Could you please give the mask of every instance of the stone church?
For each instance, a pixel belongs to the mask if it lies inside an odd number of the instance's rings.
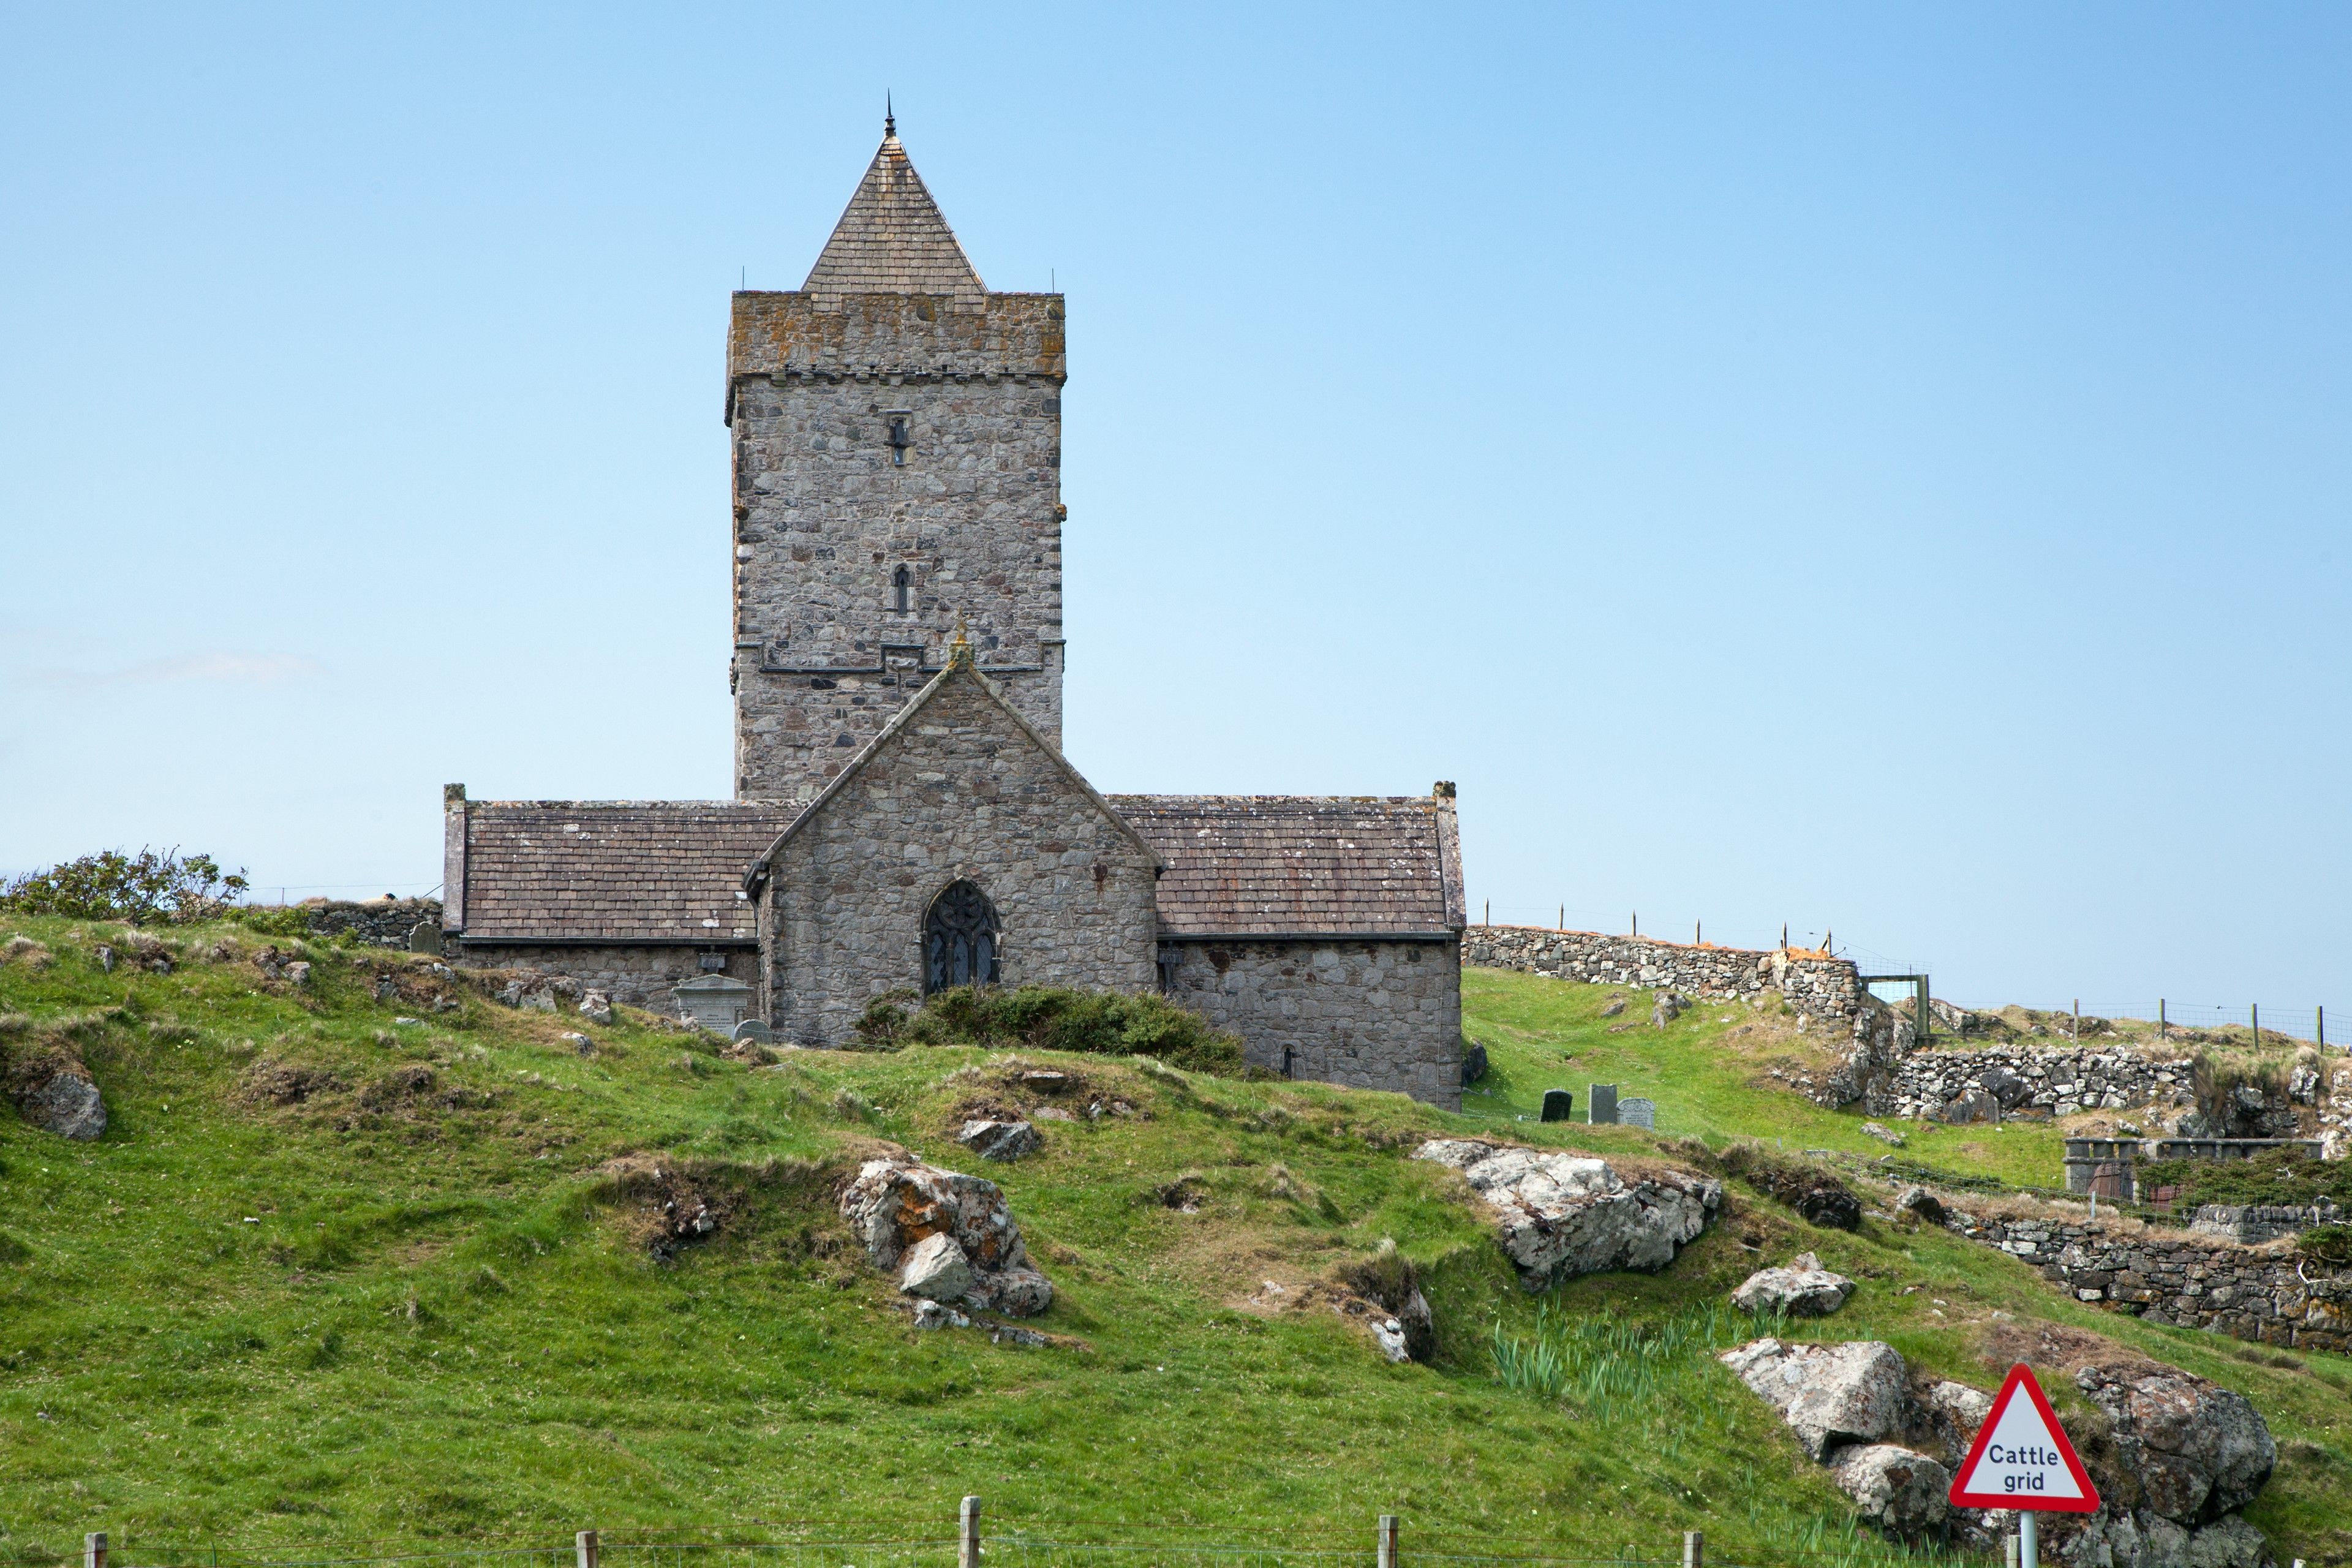
[[[1460,1101],[1459,970],[1465,904],[1452,784],[1423,796],[1099,795],[1063,754],[1061,402],[1066,375],[1064,298],[987,289],[887,125],[879,149],[801,289],[733,296],[724,409],[732,447],[734,799],[699,802],[470,801],[461,784],[445,791],[445,946],[460,962],[541,970],[635,1005],[714,1020],[762,1019],[780,1041],[838,1047],[872,997],[971,983],[1160,991],[1244,1039],[1251,1061],[1289,1076],[1405,1092],[1451,1108]]]

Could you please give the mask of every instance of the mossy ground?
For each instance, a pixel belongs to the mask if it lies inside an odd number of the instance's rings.
[[[1123,1058],[1048,1058],[1140,1113],[1050,1124],[1040,1156],[993,1169],[1059,1299],[1038,1326],[1076,1344],[1017,1351],[968,1332],[918,1333],[834,1216],[830,1182],[880,1138],[966,1166],[949,1126],[1001,1062],[961,1047],[740,1063],[639,1018],[600,1029],[467,997],[446,1014],[373,995],[373,976],[409,959],[311,945],[312,987],[271,987],[243,955],[205,956],[222,931],[167,933],[184,960],[170,975],[97,966],[102,927],[14,921],[51,955],[0,964],[0,1015],[102,1015],[83,1048],[113,1111],[102,1141],[73,1145],[0,1118],[0,1557],[47,1562],[103,1528],[137,1557],[191,1542],[285,1553],[366,1542],[555,1540],[583,1525],[724,1539],[792,1519],[945,1529],[962,1493],[985,1495],[992,1526],[1116,1541],[1192,1524],[1220,1539],[1360,1547],[1381,1511],[1448,1550],[1663,1554],[1691,1527],[1733,1562],[1896,1555],[1849,1526],[1843,1499],[1723,1369],[1695,1358],[1681,1398],[1582,1411],[1499,1386],[1486,1354],[1494,1328],[1524,1332],[1536,1313],[1449,1174],[1404,1157],[1422,1136],[1507,1126],[1520,1139],[1632,1155],[1654,1145],[1637,1131],[1520,1123],[1544,1086],[1613,1080],[1660,1100],[1662,1131],[1880,1152],[1848,1119],[1771,1088],[1717,1012],[1612,1036],[1597,1017],[1606,992],[1484,971],[1467,978],[1469,1031],[1494,1053],[1493,1089],[1457,1118],[1388,1095],[1177,1074]],[[2017,1322],[2095,1331],[2243,1390],[2263,1408],[2286,1455],[2255,1516],[2281,1557],[2352,1563],[2352,1365],[2147,1327],[2063,1300],[2021,1265],[1945,1234],[1868,1222],[1860,1235],[1814,1230],[1769,1200],[1735,1189],[1732,1212],[1661,1275],[1591,1277],[1550,1293],[1551,1311],[1652,1321],[1718,1298],[1757,1264],[1810,1247],[1864,1284],[1823,1337],[1883,1337],[1927,1367],[1990,1386],[1987,1338]],[[1437,1365],[1391,1367],[1328,1305],[1283,1310],[1390,1238],[1420,1267],[1442,1330]],[[643,1195],[599,1169],[630,1152],[659,1154],[728,1213],[717,1237],[656,1261]],[[2055,1158],[2030,1134],[1937,1131],[1924,1140],[1936,1163],[2025,1173]],[[260,1059],[325,1071],[340,1086],[281,1105],[253,1090]],[[430,1091],[384,1089],[398,1068],[430,1064]],[[1198,1212],[1169,1208],[1158,1194],[1188,1174]]]

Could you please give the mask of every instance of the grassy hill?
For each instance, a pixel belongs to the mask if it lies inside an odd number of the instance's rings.
[[[168,931],[173,972],[100,968],[94,950],[121,929],[23,920],[6,925],[41,944],[0,963],[0,1048],[69,1037],[105,1089],[113,1121],[102,1141],[73,1145],[0,1116],[0,1560],[51,1562],[101,1528],[141,1555],[205,1542],[257,1551],[421,1538],[551,1540],[581,1527],[739,1535],[760,1521],[830,1520],[944,1528],[963,1492],[985,1495],[992,1527],[1116,1541],[1193,1524],[1212,1537],[1360,1548],[1379,1511],[1446,1550],[1660,1554],[1690,1527],[1738,1563],[1826,1551],[1859,1563],[1902,1555],[1849,1527],[1845,1500],[1705,1349],[1753,1332],[1720,1301],[1749,1269],[1809,1247],[1864,1284],[1843,1314],[1798,1333],[1887,1339],[1916,1363],[1990,1387],[2006,1347],[2046,1328],[2102,1334],[2246,1392],[2283,1444],[2281,1472],[2252,1514],[2284,1560],[2352,1563],[2352,1362],[2252,1349],[2079,1308],[2011,1260],[1935,1230],[1819,1231],[1751,1191],[1663,1275],[1591,1277],[1531,1300],[1443,1173],[1403,1157],[1422,1136],[1477,1129],[1623,1156],[1654,1152],[1640,1131],[1537,1124],[1541,1089],[1613,1080],[1660,1101],[1661,1131],[1885,1153],[1857,1125],[1769,1087],[1772,1061],[1805,1045],[1743,1007],[1612,1034],[1599,989],[1474,972],[1465,1001],[1496,1068],[1459,1118],[1391,1096],[1183,1074],[1130,1058],[1050,1058],[1136,1114],[1051,1124],[1040,1155],[992,1168],[1057,1294],[1047,1350],[1001,1347],[969,1331],[920,1334],[834,1215],[832,1182],[882,1139],[970,1169],[950,1130],[1003,1068],[971,1047],[802,1054],[763,1068],[637,1016],[607,1027],[507,1009],[403,956],[299,944],[318,968],[309,987],[267,982],[249,958],[265,940],[227,927]],[[1339,1275],[1389,1241],[1419,1268],[1440,1323],[1438,1363],[1391,1367],[1330,1304]],[[1503,1386],[1492,1373],[1493,1337],[1536,1333],[1538,1317],[1610,1363],[1563,1401]],[[1939,1164],[2047,1182],[2057,1160],[2045,1134],[1921,1129],[1911,1152]],[[1594,1324],[1691,1336],[1674,1356],[1610,1358]],[[717,1214],[709,1237],[673,1247],[663,1202]]]

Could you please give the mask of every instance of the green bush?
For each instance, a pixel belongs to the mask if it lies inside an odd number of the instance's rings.
[[[2184,1213],[2206,1204],[2305,1205],[2327,1201],[2352,1206],[2352,1162],[2329,1162],[2301,1157],[2293,1150],[2274,1150],[2248,1159],[2221,1161],[2185,1159],[2149,1163],[2139,1167],[2137,1178],[2144,1193],[2177,1187],[2172,1202],[2175,1211]]]
[[[0,886],[0,910],[77,919],[128,921],[133,924],[180,923],[218,918],[249,885],[242,872],[226,873],[209,855],[181,856],[176,848],[161,852],[145,847],[135,857],[115,849],[61,863]]]
[[[1093,1054],[1144,1056],[1186,1070],[1238,1078],[1247,1071],[1239,1038],[1213,1029],[1202,1018],[1157,996],[1037,986],[1012,988],[964,986],[940,992],[898,1028],[898,1037],[918,1044],[1011,1047]]]
[[[2301,1233],[2297,1239],[2297,1249],[2303,1255],[2332,1268],[2352,1267],[2352,1225],[2339,1223],[2318,1226]]]

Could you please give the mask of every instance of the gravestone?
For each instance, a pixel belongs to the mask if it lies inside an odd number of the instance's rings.
[[[1616,1085],[1590,1084],[1588,1093],[1588,1125],[1616,1124],[1619,1120]]]
[[[443,930],[438,920],[419,921],[407,933],[406,943],[407,952],[438,955],[444,952]]]
[[[763,1019],[745,1018],[735,1026],[730,1037],[735,1042],[765,1045],[772,1044],[773,1036],[770,1026]]]
[[[1655,1130],[1655,1101],[1644,1097],[1629,1097],[1617,1103],[1617,1120],[1622,1124],[1636,1126],[1648,1130]]]
[[[1545,1122],[1568,1121],[1572,1120],[1573,1107],[1573,1092],[1564,1089],[1554,1089],[1546,1090],[1543,1097],[1539,1120]]]
[[[708,974],[677,984],[672,990],[682,1017],[695,1026],[729,1037],[746,1016],[752,988],[749,984],[717,974]]]

